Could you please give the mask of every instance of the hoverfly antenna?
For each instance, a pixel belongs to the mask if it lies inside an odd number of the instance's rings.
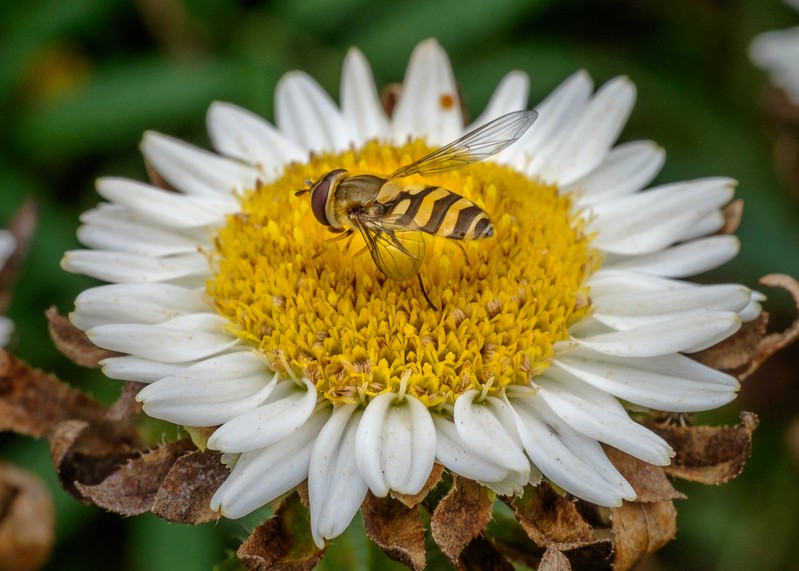
[[[306,188],[299,189],[295,189],[295,196],[301,196],[309,192],[310,191],[312,186],[313,186],[313,181],[309,178],[311,177],[306,177],[304,181]]]

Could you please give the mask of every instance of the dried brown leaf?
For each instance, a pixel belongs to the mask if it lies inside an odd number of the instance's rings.
[[[535,487],[527,487],[522,497],[504,498],[513,511],[521,527],[536,544],[546,549],[553,548],[560,550],[569,550],[601,542],[595,535],[591,527],[578,511],[573,501],[558,494],[548,484],[541,484]]]
[[[75,497],[84,501],[88,501],[78,489],[76,483],[90,486],[99,484],[129,460],[139,455],[139,443],[135,434],[124,427],[111,424],[92,425],[84,421],[72,420],[58,423],[48,437],[51,448],[51,457],[61,484],[64,489]]]
[[[0,349],[0,430],[9,430],[29,436],[42,437],[50,434],[55,426],[62,421],[73,419],[95,422],[102,421],[106,408],[79,391],[60,381],[55,377],[29,367],[23,362]]]
[[[464,548],[481,533],[492,517],[493,493],[485,487],[472,480],[460,477],[456,475],[453,480],[453,485],[447,494],[436,507],[431,518],[431,527],[432,537],[443,553],[455,564]]]
[[[646,463],[614,448],[605,446],[605,452],[613,464],[631,485],[637,494],[637,502],[662,502],[677,499],[685,499],[686,496],[675,489],[667,478],[663,468]]]
[[[795,416],[790,422],[786,430],[786,442],[790,456],[796,467],[799,468],[799,416]]]
[[[284,500],[274,516],[256,528],[238,550],[237,555],[246,569],[262,571],[271,570],[292,571],[306,571],[314,568],[325,552],[315,545],[310,534],[310,517],[307,509],[302,504],[297,494],[292,494]]]
[[[412,507],[420,503],[427,495],[438,483],[441,479],[444,469],[443,465],[435,463],[427,480],[423,487],[417,494],[413,495],[402,494],[397,492],[392,491],[390,492],[392,497],[398,500],[408,507]]]
[[[649,503],[635,502],[626,502],[619,508],[612,508],[611,513],[611,519],[615,538],[614,545],[614,560],[613,567],[614,571],[623,571],[632,568],[647,555],[654,552],[674,538],[676,531],[676,510],[671,501]]]
[[[194,448],[189,440],[181,440],[166,444],[143,454],[121,466],[97,485],[86,485],[76,481],[76,487],[85,497],[104,509],[127,516],[137,515],[151,511],[157,494],[162,483],[178,458]]]
[[[195,450],[179,458],[169,471],[157,492],[152,509],[154,514],[168,521],[193,525],[215,520],[221,516],[221,512],[210,510],[210,499],[229,474],[229,470],[222,462],[220,453],[213,451],[202,452]]]
[[[48,327],[49,333],[57,349],[65,356],[78,365],[91,368],[98,368],[100,360],[110,357],[121,355],[118,353],[96,347],[81,330],[76,327],[66,317],[59,315],[55,307],[50,307],[45,313],[48,320]]]
[[[497,549],[489,540],[482,536],[478,536],[468,545],[461,555],[459,569],[473,571],[491,570],[496,571],[513,571],[514,567]]]
[[[685,479],[706,484],[720,484],[728,482],[740,474],[751,453],[751,436],[758,424],[757,415],[744,411],[741,415],[742,426],[733,427],[683,426],[664,423],[652,423],[647,426],[665,439],[675,449],[676,455],[670,466],[663,468],[668,474]]]
[[[146,384],[132,381],[124,381],[121,395],[107,411],[104,419],[109,422],[120,422],[125,420],[140,413],[142,409],[141,404],[135,398],[139,391],[146,386]]]
[[[45,484],[35,475],[29,472],[8,464],[0,464],[0,571],[31,571],[41,568],[49,558],[54,544],[54,509],[50,493]]]
[[[366,498],[361,508],[367,534],[372,541],[385,552],[387,556],[415,570],[424,569],[426,563],[425,538],[424,529],[419,519],[418,508],[409,508],[397,500],[389,497],[379,498],[368,492]]]
[[[0,314],[6,313],[10,303],[13,287],[17,280],[35,231],[38,207],[35,200],[26,200],[18,210],[8,224],[7,228],[11,233],[16,241],[16,246],[13,252],[0,269]]]
[[[564,553],[554,548],[550,548],[545,551],[537,571],[571,571],[572,567],[568,559]]]
[[[710,348],[691,356],[707,365],[734,375],[742,380],[754,373],[771,355],[791,343],[799,337],[799,317],[785,332],[766,334],[768,314],[764,311],[757,319],[744,324],[736,334]],[[759,282],[770,287],[780,287],[786,290],[792,295],[799,309],[799,282],[790,276],[778,274],[763,276]]]

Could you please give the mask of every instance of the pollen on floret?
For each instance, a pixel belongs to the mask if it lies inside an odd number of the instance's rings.
[[[493,396],[509,385],[529,385],[534,377],[545,370],[553,356],[555,343],[569,339],[568,327],[587,315],[591,309],[585,282],[599,263],[568,196],[559,195],[555,187],[541,184],[509,168],[486,161],[457,170],[425,177],[411,176],[408,181],[441,186],[462,195],[486,210],[494,225],[494,237],[457,243],[442,237],[426,236],[427,254],[420,273],[428,293],[439,309],[428,306],[415,278],[403,283],[386,278],[376,267],[359,236],[331,242],[331,235],[313,216],[307,196],[294,196],[307,178],[316,180],[334,168],[383,176],[430,151],[422,142],[416,141],[397,148],[370,141],[360,150],[314,156],[306,164],[290,163],[278,179],[245,192],[241,198],[241,215],[230,216],[215,238],[216,249],[211,255],[216,272],[206,285],[219,313],[228,319],[230,332],[260,350],[280,373],[307,376],[315,383],[320,396],[335,403],[362,403],[386,391],[399,392],[401,387],[431,408],[453,403],[462,392],[474,388]]]

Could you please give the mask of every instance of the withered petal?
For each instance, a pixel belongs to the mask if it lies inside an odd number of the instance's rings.
[[[297,494],[293,493],[284,499],[274,516],[256,528],[238,550],[237,555],[246,569],[262,571],[269,570],[306,571],[314,568],[324,554],[324,549],[319,549],[313,541],[310,531],[310,515],[307,508],[302,503]]]
[[[432,537],[443,553],[456,565],[461,553],[471,541],[479,535],[492,518],[492,511],[494,495],[489,489],[472,480],[455,475],[453,479],[453,484],[446,496],[438,503],[431,518],[431,527]]]
[[[91,368],[99,368],[99,360],[120,355],[119,353],[96,347],[81,330],[76,327],[65,317],[59,314],[55,307],[51,307],[45,312],[48,322],[48,331],[57,349],[66,357],[78,365]]]
[[[647,555],[655,551],[673,539],[676,533],[676,509],[671,501],[649,503],[635,502],[626,502],[619,508],[611,508],[611,518],[614,535],[614,556],[613,567],[614,571],[623,571],[632,568]]]
[[[376,497],[369,492],[361,508],[367,535],[389,557],[417,571],[425,568],[426,562],[425,535],[424,529],[419,519],[418,508],[409,508],[399,501],[389,497],[383,498]]]
[[[194,525],[218,519],[222,513],[210,509],[210,499],[229,474],[229,469],[221,462],[221,453],[214,451],[201,452],[196,450],[178,458],[167,474],[156,494],[152,509],[154,514],[168,521]]]
[[[166,444],[129,461],[111,474],[100,483],[95,485],[86,485],[76,481],[76,488],[96,505],[113,512],[128,516],[137,515],[151,511],[158,493],[167,475],[181,456],[193,449],[193,444],[187,439]]]
[[[742,412],[740,417],[742,425],[734,427],[685,426],[666,423],[652,423],[647,426],[665,439],[674,448],[676,455],[671,464],[663,469],[666,473],[681,478],[706,484],[720,484],[728,482],[740,474],[751,453],[752,441],[752,434],[758,424],[758,417],[752,412]]]

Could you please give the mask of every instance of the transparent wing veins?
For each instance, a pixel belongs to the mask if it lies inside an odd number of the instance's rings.
[[[400,215],[379,219],[359,217],[353,219],[353,223],[363,237],[368,250],[378,269],[391,279],[400,281],[408,279],[417,274],[424,259],[425,247],[423,234],[411,217]]]
[[[490,157],[516,142],[529,128],[539,115],[536,110],[521,110],[504,115],[468,133],[462,137],[399,169],[390,175],[389,178],[401,178],[416,174],[423,175],[457,169]]]

